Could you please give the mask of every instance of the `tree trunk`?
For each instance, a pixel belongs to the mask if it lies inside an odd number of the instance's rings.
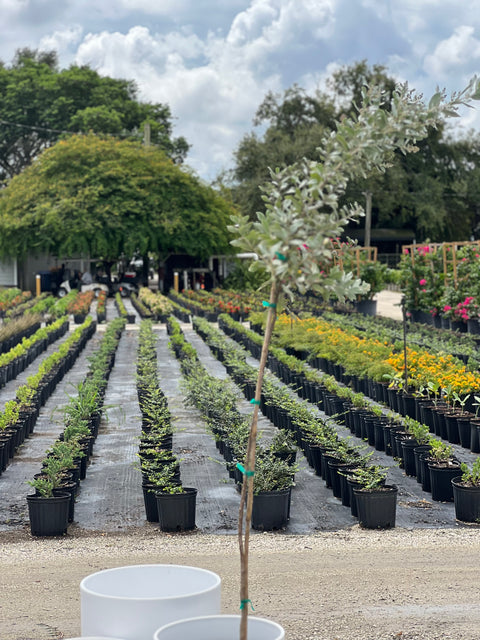
[[[271,286],[269,303],[268,301],[268,313],[256,385],[255,397],[252,401],[254,408],[248,441],[245,465],[245,470],[240,502],[238,526],[238,536],[241,565],[241,584],[240,588],[241,612],[240,640],[247,640],[248,628],[248,606],[250,602],[248,595],[248,570],[249,542],[253,502],[253,474],[255,467],[255,458],[257,437],[258,415],[263,383],[264,374],[266,366],[269,346],[276,320],[276,308],[279,296],[279,287],[274,280]],[[244,516],[245,518],[245,532],[243,532]]]

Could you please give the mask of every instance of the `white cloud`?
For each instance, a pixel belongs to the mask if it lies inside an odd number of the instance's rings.
[[[38,49],[44,51],[48,51],[55,50],[60,55],[72,46],[77,45],[81,38],[83,29],[80,25],[72,26],[63,30],[54,31],[53,33],[43,37],[39,42]]]
[[[6,14],[18,14],[22,12],[24,8],[28,7],[29,0],[0,0],[0,11],[3,16],[6,17]]]
[[[167,15],[186,11],[189,5],[189,0],[120,0],[119,4],[127,11],[140,11],[150,15]]]
[[[281,85],[278,76],[259,77],[256,65],[250,66],[244,47],[237,48],[212,35],[204,42],[193,34],[185,32],[172,33],[166,36],[150,33],[146,27],[134,27],[126,34],[114,33],[88,34],[78,49],[76,63],[89,64],[102,74],[136,80],[142,100],[168,103],[175,119],[175,135],[184,135],[193,147],[189,161],[196,170],[204,173],[205,160],[200,159],[206,154],[211,165],[209,174],[212,179],[216,172],[214,167],[225,166],[231,158],[232,145],[236,145],[244,131],[248,130],[257,107],[268,89],[279,89]]]
[[[453,74],[459,74],[462,78],[477,67],[480,60],[480,40],[475,37],[475,27],[462,25],[456,28],[450,37],[438,43],[433,53],[426,56],[424,66],[425,70],[434,77],[438,78],[439,81],[443,81]]]

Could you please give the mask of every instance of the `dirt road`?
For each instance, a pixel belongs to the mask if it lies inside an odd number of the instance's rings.
[[[480,638],[480,598],[478,586],[478,567],[480,563],[480,538],[478,529],[463,529],[368,532],[355,527],[349,530],[321,533],[315,536],[259,535],[252,539],[251,579],[250,596],[257,615],[272,618],[284,626],[288,640],[387,640],[398,638],[405,640],[474,640]],[[28,535],[1,534],[0,603],[0,639],[5,640],[48,640],[75,636],[80,634],[80,582],[83,577],[101,569],[132,564],[159,563],[187,564],[213,570],[222,577],[222,603],[225,613],[238,612],[238,555],[235,536],[189,534],[169,536],[152,527],[150,532],[140,531],[136,534],[73,535],[60,539],[30,539]]]

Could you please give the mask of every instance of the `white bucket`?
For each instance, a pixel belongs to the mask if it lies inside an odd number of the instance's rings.
[[[153,636],[153,640],[205,640],[238,640],[240,635],[240,615],[212,615],[181,620],[166,625],[158,629]],[[248,640],[284,640],[285,636],[284,629],[275,622],[261,618],[248,615]]]
[[[123,640],[152,640],[153,633],[160,627],[177,620],[200,615],[215,615],[220,613],[221,601],[221,581],[219,576],[213,572],[198,568],[180,565],[157,565],[133,565],[101,571],[88,576],[82,580],[80,585],[81,599],[81,632],[83,636],[101,635],[108,636],[117,636]]]

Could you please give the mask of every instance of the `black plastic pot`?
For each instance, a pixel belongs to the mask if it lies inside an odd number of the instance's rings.
[[[459,429],[458,425],[457,416],[455,413],[446,413],[445,416],[445,420],[447,440],[453,444],[459,444],[460,442]]]
[[[71,497],[70,493],[62,493],[52,497],[43,497],[35,495],[28,495],[27,499],[31,532],[32,536],[51,536],[62,535],[67,532],[68,524],[69,508]]]
[[[156,488],[154,484],[148,483],[142,483],[142,487],[144,500],[145,512],[146,518],[148,522],[158,522],[159,520],[157,503],[156,494]]]
[[[460,443],[462,447],[470,449],[471,441],[471,429],[470,425],[471,419],[471,415],[465,416],[458,416],[457,421]]]
[[[53,490],[53,494],[56,496],[62,495],[64,493],[68,493],[70,496],[69,506],[68,513],[68,522],[70,523],[74,521],[75,498],[77,490],[77,484],[72,481],[61,485],[63,486],[59,488]]]
[[[195,528],[196,503],[197,489],[193,488],[184,487],[182,493],[157,493],[156,496],[160,530],[167,532],[171,532],[191,530]]]
[[[432,500],[442,502],[453,502],[453,491],[452,480],[460,474],[460,465],[448,466],[439,466],[428,462],[430,477]]]
[[[417,440],[411,438],[401,440],[402,453],[403,457],[403,467],[406,475],[411,476],[416,476],[416,468],[415,461],[414,450],[418,445]]]
[[[415,473],[418,483],[423,483],[424,477],[424,466],[422,462],[421,456],[428,453],[431,447],[427,444],[424,445],[419,445],[414,448],[415,469]]]
[[[396,517],[396,503],[398,488],[394,485],[386,485],[378,490],[353,489],[357,504],[359,523],[361,527],[372,529],[382,529],[395,527]]]
[[[480,453],[480,439],[479,435],[480,427],[480,420],[476,419],[472,419],[470,423],[470,428],[471,432],[470,437],[470,448],[473,453]]]
[[[358,518],[358,510],[356,497],[355,490],[361,487],[360,483],[355,480],[355,479],[351,477],[347,477],[347,482],[349,493],[349,499],[350,505],[351,515]]]
[[[277,530],[285,528],[288,522],[290,508],[291,488],[275,491],[261,492],[254,496],[252,510],[252,528],[258,530],[266,531]]]
[[[331,484],[332,491],[334,496],[339,499],[342,499],[341,474],[346,469],[352,466],[344,462],[330,458],[327,463],[329,468]]]
[[[474,523],[480,524],[480,486],[467,486],[461,482],[461,475],[451,480],[453,491],[454,502],[456,519],[463,522]]]

